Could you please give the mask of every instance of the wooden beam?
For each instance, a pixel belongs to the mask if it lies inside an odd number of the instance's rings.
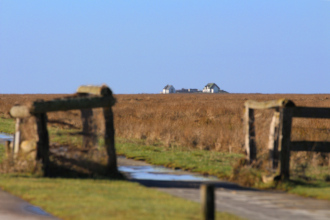
[[[37,150],[36,159],[37,161],[41,160],[42,162],[42,166],[44,174],[44,176],[48,176],[50,175],[49,170],[49,137],[47,127],[47,117],[46,113],[41,113],[43,114],[36,114],[35,117],[36,121],[38,138],[37,145]]]
[[[101,86],[89,86],[83,85],[85,86],[81,86],[77,89],[77,93],[84,93],[96,95],[107,96],[111,96],[112,94],[112,90],[111,92],[110,88],[105,85]]]
[[[15,118],[23,118],[31,116],[29,107],[27,106],[15,105],[17,106],[13,106],[10,110],[10,115]]]
[[[245,102],[245,107],[247,107],[253,109],[266,109],[275,108],[288,107],[292,107],[296,105],[290,100],[286,99],[281,99],[275,100],[260,102],[252,100],[249,100]]]
[[[10,111],[11,117],[21,118],[30,116],[33,114],[37,114],[55,111],[63,111],[81,109],[95,108],[104,107],[109,107],[114,105],[116,101],[112,96],[104,96],[100,97],[79,97],[69,98],[57,99],[49,101],[37,101],[30,104],[26,106],[14,106]]]
[[[330,142],[322,142],[304,141],[292,141],[290,145],[290,150],[293,151],[306,151],[321,152],[325,152],[330,153]]]
[[[280,176],[281,174],[281,179],[285,180],[289,179],[290,175],[289,171],[290,163],[290,146],[292,119],[292,108],[282,108],[280,114],[281,118],[280,119],[280,125],[279,132],[280,136],[279,141],[279,148],[281,148],[281,171]]]
[[[270,127],[269,138],[268,147],[269,151],[269,155],[271,163],[271,167],[274,169],[278,168],[279,153],[278,149],[279,135],[280,113],[279,111],[275,111],[273,115]]]
[[[202,184],[200,187],[201,199],[202,215],[202,219],[205,220],[214,220],[215,218],[215,200],[214,185],[210,184]]]
[[[88,149],[94,146],[97,142],[97,138],[94,132],[96,132],[94,120],[93,122],[93,110],[91,109],[82,109],[81,112],[81,116],[83,128],[82,127],[83,141],[82,146],[84,149]]]
[[[104,107],[109,107],[115,104],[115,99],[111,96],[106,96],[102,97],[80,97],[65,99],[56,100],[48,101],[44,101],[34,102],[30,108],[30,112],[34,114],[47,112],[58,111],[63,111],[81,109],[95,108]]]
[[[16,156],[18,154],[20,146],[21,140],[21,136],[20,127],[22,120],[21,118],[16,118],[15,131],[13,147],[13,155]]]
[[[104,140],[106,149],[108,156],[108,168],[107,170],[109,175],[117,175],[118,173],[117,164],[117,160],[115,146],[115,134],[113,118],[113,113],[111,107],[106,107],[108,108],[103,108],[103,112],[105,121],[105,129]]]
[[[325,118],[330,119],[330,108],[324,108],[306,107],[297,107],[293,109],[293,117],[311,118]]]
[[[9,160],[13,159],[12,158],[12,149],[10,147],[11,142],[8,140],[6,140],[5,143],[6,155]]]
[[[251,164],[256,158],[256,152],[255,135],[254,116],[254,110],[247,107],[245,107],[245,114],[244,118],[245,124],[245,149],[247,154],[247,158]]]

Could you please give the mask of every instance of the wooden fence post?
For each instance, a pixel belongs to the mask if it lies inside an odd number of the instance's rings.
[[[22,119],[20,118],[16,118],[15,131],[14,139],[13,148],[12,152],[13,156],[16,156],[18,153],[20,146],[21,138],[20,125],[22,121]]]
[[[106,107],[102,109],[104,110],[103,111],[105,122],[105,128],[104,141],[108,156],[108,167],[107,172],[110,174],[116,174],[118,173],[117,164],[117,160],[115,148],[115,132],[114,128],[113,115],[112,108],[110,107]]]
[[[11,157],[12,155],[10,147],[10,144],[11,142],[7,140],[6,139],[5,144],[6,154],[7,158],[12,159]]]
[[[279,129],[280,113],[278,107],[275,111],[271,122],[269,136],[269,141],[268,145],[270,160],[272,169],[276,169],[278,166],[279,155],[278,151],[279,133]]]
[[[289,179],[290,175],[289,171],[290,165],[290,148],[291,136],[292,116],[292,108],[288,107],[286,107],[281,109],[280,117],[280,129],[279,133],[280,133],[279,143],[281,150],[281,170],[280,175],[282,180],[286,180]]]
[[[214,220],[215,218],[215,201],[214,186],[211,184],[202,184],[201,187],[201,197],[202,215],[202,219],[205,220]]]
[[[254,110],[248,107],[250,106],[246,105],[245,110],[245,114],[244,118],[245,124],[245,147],[247,154],[247,158],[251,164],[256,158],[256,153],[255,136],[254,117]]]
[[[49,176],[49,137],[47,129],[47,117],[46,113],[42,113],[40,114],[35,114],[36,123],[38,136],[37,149],[36,159],[37,161],[41,159],[43,166],[44,176]]]
[[[97,140],[96,136],[93,132],[94,128],[93,115],[93,110],[91,109],[81,109],[81,116],[83,128],[83,140],[82,147],[85,149],[87,149],[94,146],[96,144]]]

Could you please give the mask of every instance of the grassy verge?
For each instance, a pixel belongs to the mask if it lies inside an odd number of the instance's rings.
[[[189,170],[195,172],[212,175],[224,178],[228,178],[232,174],[233,170],[233,165],[244,155],[240,154],[233,154],[210,151],[204,150],[192,149],[188,150],[184,148],[178,147],[173,147],[169,148],[160,146],[149,146],[123,139],[118,139],[117,142],[116,149],[118,154],[122,154],[129,158],[140,160],[143,160],[149,163],[157,165],[161,165],[172,168],[180,168],[185,170]]]
[[[95,180],[87,179],[56,179],[25,177],[21,177],[5,175],[0,177],[0,186],[5,190],[24,199],[29,202],[42,208],[46,211],[62,219],[119,219],[200,219],[201,214],[199,204],[165,194],[159,191],[143,187],[135,183],[124,181]],[[217,219],[224,219],[233,220],[241,218],[225,213],[217,213]]]

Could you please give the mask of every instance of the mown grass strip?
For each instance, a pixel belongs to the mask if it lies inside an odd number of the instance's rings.
[[[195,172],[212,175],[220,177],[228,178],[232,173],[233,168],[233,164],[237,162],[237,161],[244,156],[241,154],[233,154],[203,150],[193,149],[186,149],[178,147],[172,147],[168,148],[160,146],[150,146],[129,141],[130,140],[119,139],[116,145],[116,149],[118,154],[122,154],[129,158],[140,160],[143,160],[149,163],[157,165],[162,165],[168,167],[174,168],[178,168]]]
[[[81,179],[58,179],[23,177],[6,175],[2,175],[0,179],[0,186],[5,190],[29,202],[62,219],[87,219],[91,220],[112,219],[120,220],[133,219],[139,219],[143,220],[152,219],[201,219],[200,205],[196,203],[172,196],[162,192],[144,187],[138,184],[125,181],[103,180]],[[241,218],[225,213],[217,213],[216,219],[236,220]]]

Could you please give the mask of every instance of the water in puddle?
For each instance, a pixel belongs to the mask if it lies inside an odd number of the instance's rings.
[[[13,136],[8,134],[2,133],[0,133],[0,139],[5,140],[13,141],[11,140],[13,140]]]
[[[201,175],[195,175],[182,173],[182,171],[174,170],[169,169],[167,168],[156,166],[121,166],[117,169],[122,172],[128,174],[131,178],[136,179],[145,180],[149,180],[182,181],[206,181],[215,180],[218,178],[212,177],[205,177]]]
[[[36,206],[31,205],[27,205],[25,208],[26,211],[39,215],[48,216],[52,216],[40,208]]]

